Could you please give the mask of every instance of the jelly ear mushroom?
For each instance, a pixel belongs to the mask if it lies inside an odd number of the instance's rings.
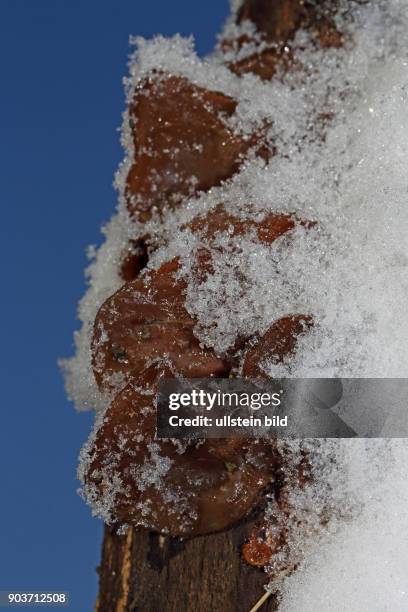
[[[327,33],[328,29],[333,30],[333,36],[331,40],[323,38],[323,46],[341,46],[343,39],[340,33],[336,30],[334,18],[339,6],[338,0],[323,0],[319,2],[312,0],[244,0],[237,14],[237,23],[248,20],[255,24],[257,30],[268,43],[286,43],[293,39],[298,29],[304,29],[319,34],[322,29]],[[336,38],[334,34],[338,33]]]
[[[265,378],[266,376],[261,364],[267,360],[275,364],[283,362],[288,357],[294,354],[298,340],[304,334],[313,326],[313,318],[308,315],[304,315],[296,314],[283,317],[274,323],[255,343],[247,352],[245,356],[242,372],[244,377],[253,378]]]
[[[285,476],[275,489],[274,500],[276,515],[273,525],[264,517],[253,526],[241,550],[243,559],[247,564],[257,567],[265,567],[270,578],[276,580],[291,572],[295,567],[288,554],[290,546],[288,540],[290,522],[296,520],[297,506],[293,502],[293,490],[302,490],[313,480],[312,469],[310,458],[306,452],[302,451],[300,458],[291,457],[291,470],[285,472]]]
[[[103,303],[95,319],[93,337],[91,346],[93,371],[99,387],[103,390],[118,390],[124,387],[128,380],[136,378],[152,361],[166,358],[171,361],[176,371],[183,375],[191,377],[223,376],[228,375],[229,365],[211,350],[202,347],[193,333],[195,322],[185,308],[185,282],[176,276],[180,264],[177,258],[163,264],[159,269],[150,271],[143,276],[126,284]]]
[[[261,79],[265,81],[271,80],[279,70],[287,71],[293,64],[293,56],[289,48],[285,46],[282,48],[268,48],[240,60],[229,63],[229,69],[237,75],[241,76],[247,73],[252,73],[257,75]]]
[[[307,9],[304,2],[297,0],[244,0],[241,5],[237,15],[237,24],[247,20],[251,21],[256,27],[257,31],[262,34],[265,39],[270,42],[285,42],[292,39],[297,30],[301,25],[305,18]]]
[[[194,85],[183,77],[155,73],[144,79],[137,88],[129,110],[129,118],[134,144],[134,159],[127,177],[125,195],[130,213],[141,221],[147,221],[153,212],[162,213],[166,208],[176,206],[183,198],[218,185],[235,174],[239,169],[247,151],[252,148],[256,151],[259,144],[259,154],[265,157],[264,139],[262,133],[247,137],[232,130],[227,121],[235,112],[237,102],[229,96]]]
[[[313,36],[318,45],[324,48],[343,46],[344,36],[337,30],[334,19],[335,9],[338,2],[331,0],[324,0],[320,2],[297,0],[244,0],[237,14],[237,24],[249,19],[255,26],[263,44],[259,51],[238,60],[229,63],[229,68],[239,76],[249,72],[257,75],[264,80],[271,80],[278,70],[286,71],[295,65],[290,43],[298,30],[303,29],[308,30]],[[223,49],[233,48],[238,49],[250,42],[250,38],[245,34],[234,41],[224,40],[222,44]]]
[[[244,440],[216,440],[187,444],[182,452],[172,441],[155,439],[156,412],[154,403],[158,379],[173,375],[166,365],[151,366],[141,373],[137,381],[128,385],[115,399],[109,408],[88,452],[88,465],[85,475],[85,488],[95,501],[109,505],[108,511],[113,521],[138,526],[175,536],[193,536],[223,530],[245,517],[260,500],[263,489],[274,479],[274,475],[279,469],[280,458],[276,450],[269,448],[268,461],[263,463],[262,467],[256,466],[247,458],[250,448]]]
[[[227,212],[221,204],[205,215],[194,218],[187,226],[194,232],[200,234],[203,242],[206,246],[201,246],[196,254],[196,260],[194,266],[194,271],[197,279],[203,281],[213,273],[213,255],[224,250],[221,245],[216,243],[216,238],[219,233],[227,233],[230,237],[243,236],[251,231],[255,231],[260,242],[270,245],[278,238],[289,232],[299,225],[309,229],[315,226],[315,222],[302,220],[292,214],[272,213],[265,216],[259,221],[241,218]]]
[[[227,212],[220,203],[216,208],[208,213],[204,216],[195,218],[190,222],[189,227],[194,233],[200,232],[205,240],[210,244],[219,232],[228,232],[231,237],[242,236],[255,229],[258,239],[265,244],[272,244],[277,238],[294,229],[296,225],[301,225],[309,229],[315,226],[315,222],[302,220],[292,214],[278,213],[273,213],[265,215],[261,220],[246,219],[238,217]]]

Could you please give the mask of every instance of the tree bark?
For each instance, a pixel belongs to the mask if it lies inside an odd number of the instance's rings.
[[[102,560],[99,568],[100,590],[95,612],[197,612],[202,611],[249,612],[264,594],[267,577],[262,570],[247,565],[241,558],[240,549],[250,526],[251,521],[224,532],[183,541],[154,534],[143,530],[129,529],[126,535],[118,535],[113,528],[106,527],[102,551]],[[262,605],[262,612],[271,612],[276,609],[276,597],[272,595]]]

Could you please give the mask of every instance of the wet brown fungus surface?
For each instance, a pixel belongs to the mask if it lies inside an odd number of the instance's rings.
[[[142,81],[138,87],[129,110],[134,148],[134,159],[129,171],[126,184],[126,197],[130,213],[143,222],[148,220],[154,212],[161,214],[163,210],[179,205],[184,196],[191,196],[200,191],[205,191],[232,177],[239,169],[249,149],[259,150],[259,155],[266,156],[262,133],[247,137],[233,130],[227,121],[235,114],[236,102],[232,98],[215,91],[210,91],[192,84],[184,77],[154,74]]]

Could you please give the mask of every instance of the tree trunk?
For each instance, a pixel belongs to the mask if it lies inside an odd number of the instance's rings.
[[[249,523],[238,526],[226,532],[194,538],[186,541],[165,537],[142,530],[130,529],[126,535],[117,535],[113,529],[106,526],[102,551],[102,560],[99,568],[100,590],[96,607],[96,612],[197,612],[202,611],[249,612],[265,593],[264,587],[267,577],[262,570],[247,565],[241,558],[240,549],[248,530]],[[262,604],[262,612],[276,611],[276,598],[272,595]]]

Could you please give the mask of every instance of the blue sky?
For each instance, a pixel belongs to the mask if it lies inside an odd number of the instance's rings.
[[[2,0],[0,4],[1,124],[1,159],[0,168],[2,299],[0,367],[1,385],[0,469],[1,473],[0,538],[0,589],[59,589],[71,592],[71,609],[82,612],[93,608],[97,585],[95,570],[99,560],[102,526],[76,494],[75,472],[78,452],[92,425],[92,414],[76,414],[66,399],[56,358],[70,354],[78,300],[84,291],[85,246],[101,242],[99,228],[111,215],[116,201],[111,179],[121,157],[118,133],[124,103],[121,80],[126,72],[129,35],[195,34],[198,52],[203,55],[213,47],[215,36],[228,12],[227,0],[197,3],[190,0],[81,0]]]

